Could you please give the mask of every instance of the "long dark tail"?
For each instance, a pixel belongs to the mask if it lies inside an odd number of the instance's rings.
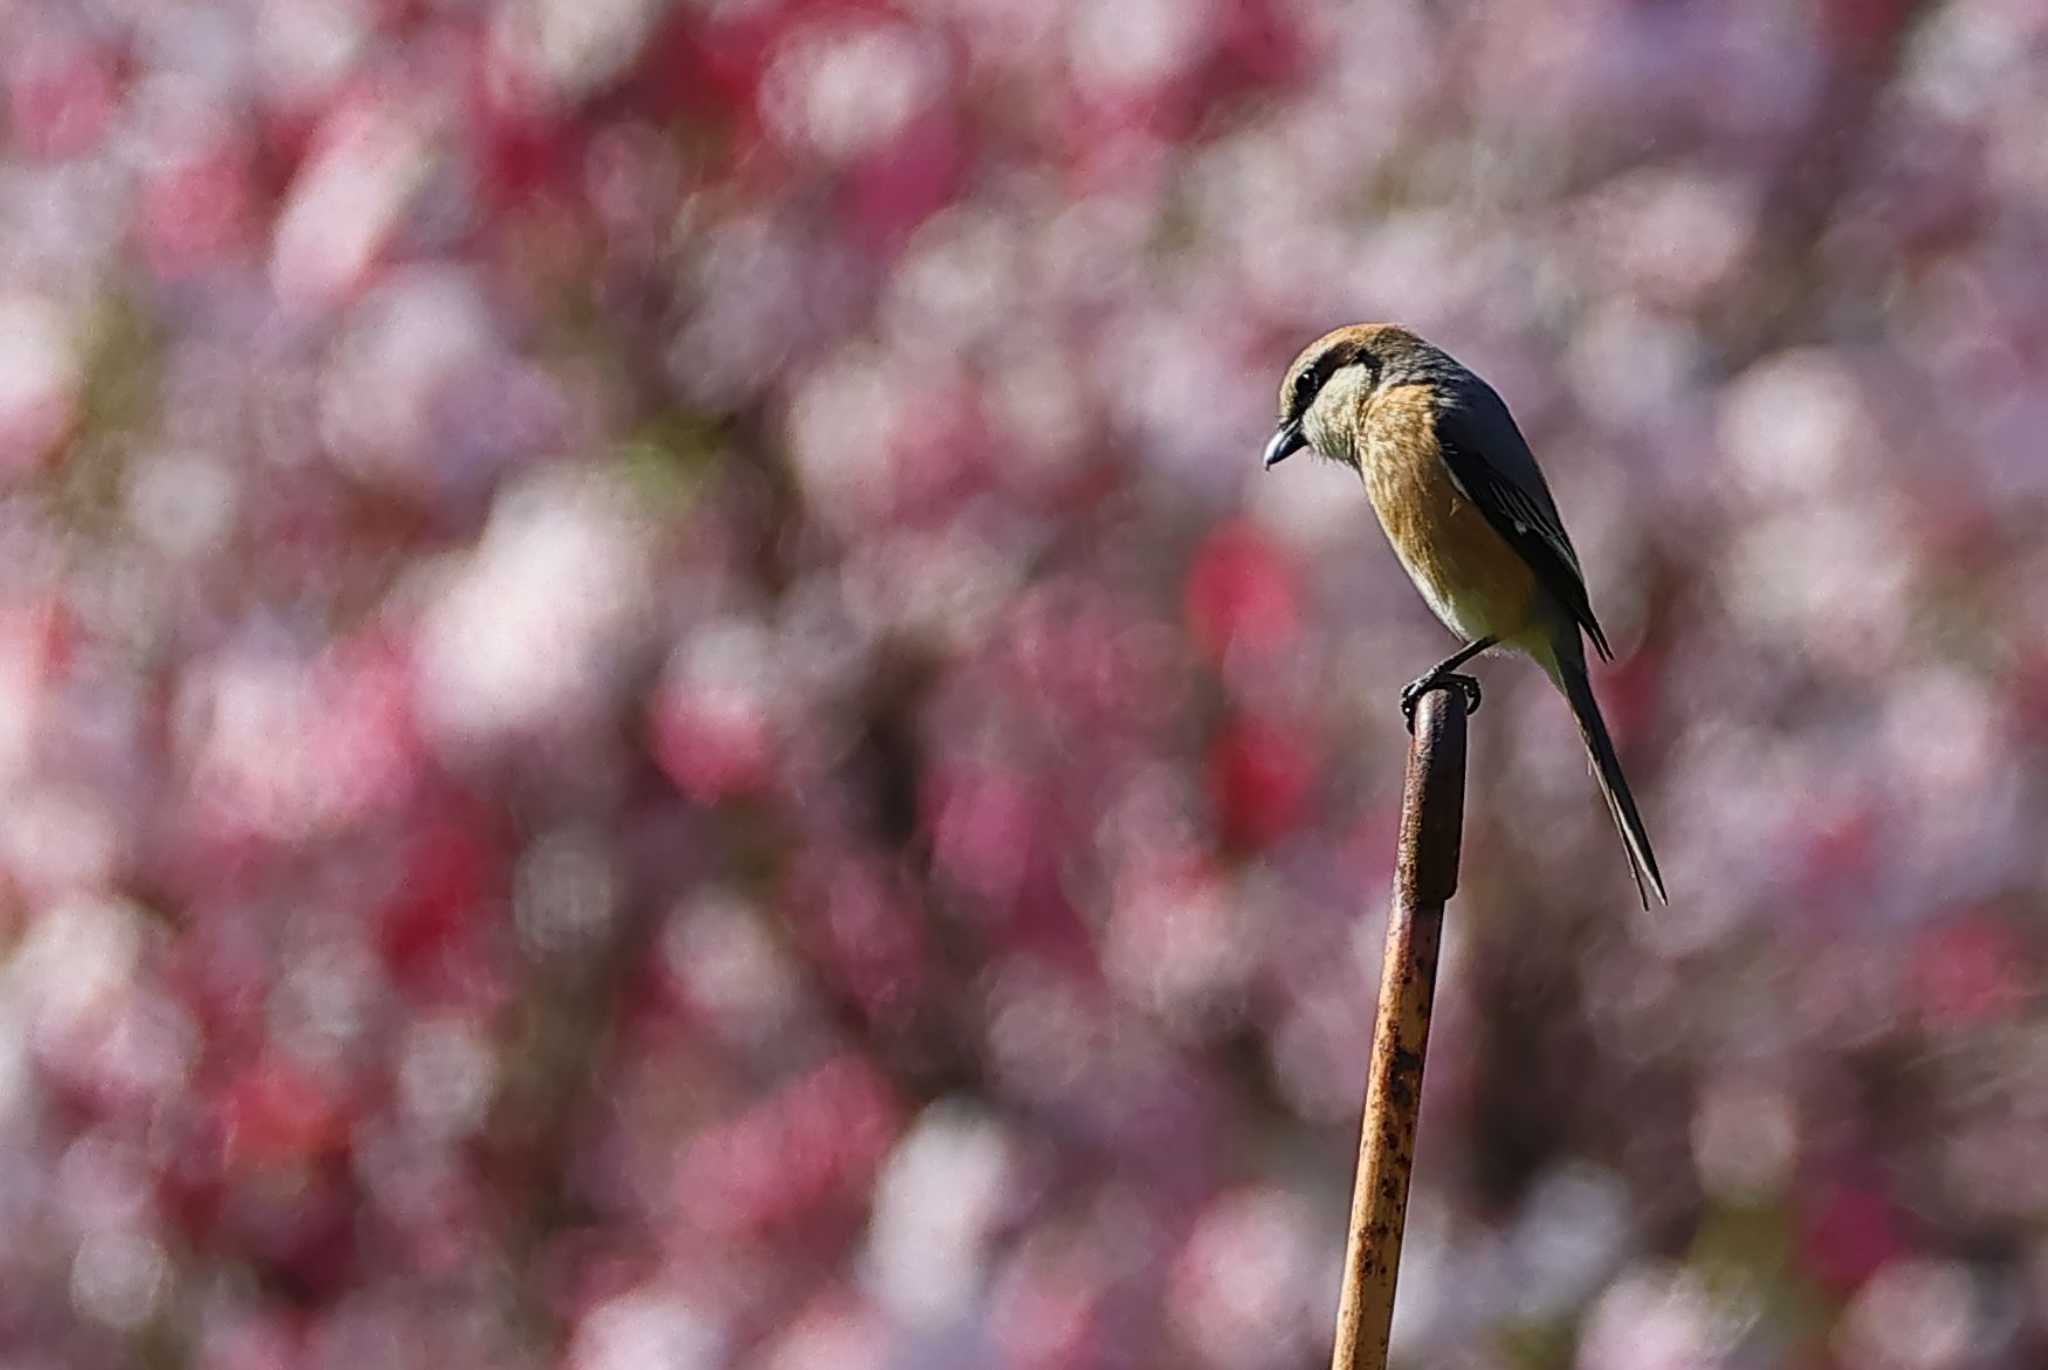
[[[1637,808],[1590,684],[1578,631],[1575,626],[1561,631],[1552,645],[1552,659],[1543,663],[1569,703],[1612,817],[1624,841],[1634,879],[1644,908],[1649,909],[1652,889],[1661,903],[1668,901],[1647,830]]]

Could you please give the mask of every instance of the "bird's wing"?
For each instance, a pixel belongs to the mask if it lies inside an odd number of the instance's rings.
[[[1479,508],[1490,524],[1529,565],[1541,583],[1584,629],[1602,658],[1611,660],[1612,652],[1592,610],[1579,563],[1544,478],[1503,400],[1485,383],[1472,376],[1466,383],[1441,390],[1436,430],[1442,456],[1459,490]]]

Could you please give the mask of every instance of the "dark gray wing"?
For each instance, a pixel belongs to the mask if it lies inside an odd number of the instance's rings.
[[[1437,435],[1444,459],[1457,486],[1532,569],[1541,583],[1585,630],[1602,660],[1613,656],[1590,604],[1579,563],[1543,476],[1504,402],[1485,382],[1468,375],[1457,382],[1439,387]]]

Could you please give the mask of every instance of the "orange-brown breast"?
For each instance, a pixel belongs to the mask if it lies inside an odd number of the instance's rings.
[[[1435,433],[1435,401],[1426,385],[1390,388],[1371,401],[1365,416],[1361,470],[1367,491],[1391,544],[1423,597],[1446,625],[1468,640],[1491,635],[1509,643],[1548,627],[1550,602],[1529,567],[1455,485],[1441,455]]]

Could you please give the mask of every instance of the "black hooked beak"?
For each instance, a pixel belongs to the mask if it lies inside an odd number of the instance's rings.
[[[1308,444],[1300,420],[1296,419],[1282,424],[1269,441],[1264,450],[1263,464],[1266,469],[1270,469]]]

